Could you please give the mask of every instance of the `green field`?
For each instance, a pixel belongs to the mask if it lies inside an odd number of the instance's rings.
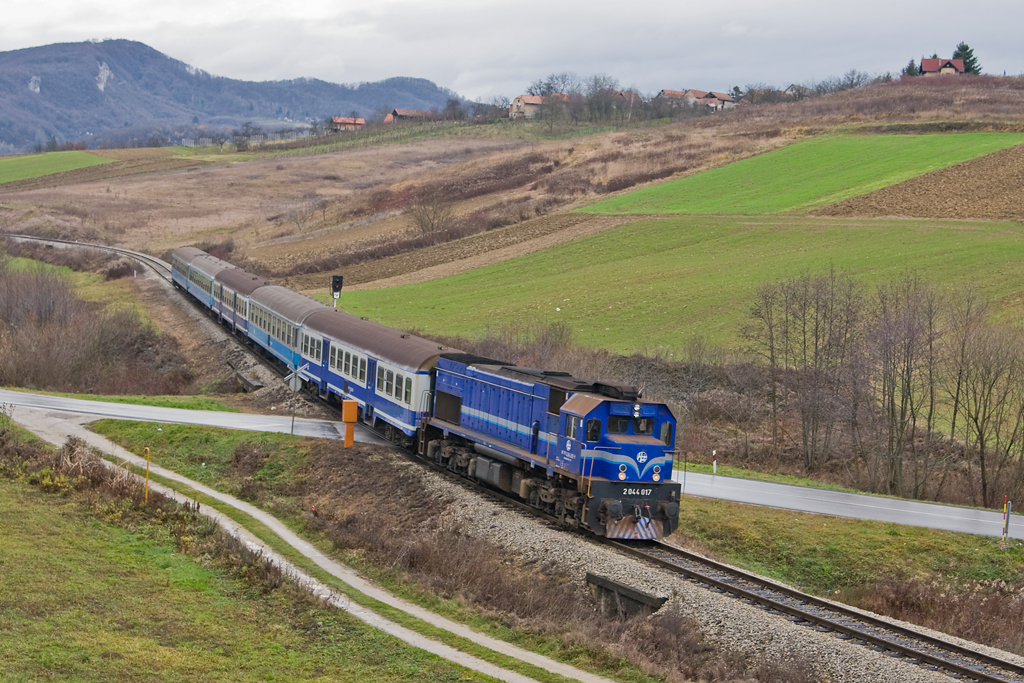
[[[265,594],[213,567],[209,558],[201,562],[176,552],[167,531],[159,527],[131,530],[100,522],[70,500],[0,478],[0,517],[5,521],[0,556],[0,679],[15,681],[55,680],[94,681],[421,681],[490,680],[407,645],[368,626],[339,610],[293,605],[286,595]]]
[[[803,212],[877,190],[890,185],[1024,142],[1024,135],[1013,133],[966,133],[941,135],[860,135],[822,136],[715,169],[638,190],[602,201],[579,210],[583,212],[625,214],[773,214],[785,212]]]
[[[107,159],[85,151],[65,151],[5,158],[0,158],[0,184],[39,177],[61,172],[103,164],[112,163],[113,159]]]
[[[1004,312],[1020,306],[1024,279],[1024,226],[1010,223],[980,223],[900,220],[896,221],[781,217],[754,220],[736,216],[682,216],[645,219],[595,236],[446,279],[390,289],[343,292],[340,304],[346,311],[402,329],[417,329],[425,333],[479,335],[489,326],[512,322],[545,323],[560,321],[570,325],[578,342],[626,354],[636,351],[678,353],[693,335],[702,335],[717,346],[738,347],[738,331],[757,287],[765,281],[834,267],[862,277],[866,284],[894,279],[911,269],[949,289],[969,283]]]

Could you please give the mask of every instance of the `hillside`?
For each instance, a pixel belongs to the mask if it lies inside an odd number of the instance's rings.
[[[363,116],[383,107],[427,109],[443,106],[454,94],[424,79],[396,78],[350,86],[309,79],[269,82],[249,82],[214,76],[161,53],[141,43],[125,40],[58,44],[0,53],[0,153],[25,151],[52,138],[58,141],[91,141],[116,137],[114,131],[127,132],[144,139],[152,131],[182,132],[199,125],[207,128],[232,127],[251,119],[271,128],[358,111]]]

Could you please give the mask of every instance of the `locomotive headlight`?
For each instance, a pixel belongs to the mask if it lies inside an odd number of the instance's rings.
[[[621,480],[625,480],[627,467],[625,464],[619,464],[619,471],[618,478]]]
[[[639,417],[640,413],[640,404],[634,404],[633,409],[633,416],[635,417]]]
[[[624,464],[620,464],[619,466],[619,470],[621,473],[625,473],[627,469],[627,466]]]
[[[653,474],[652,480],[656,482],[661,480],[659,479],[661,478],[659,474]]]
[[[661,467],[656,465],[655,467],[654,465],[653,472],[656,474],[660,474],[661,470]]]
[[[625,472],[621,472],[617,475],[620,480],[624,480],[626,479],[626,475]]]

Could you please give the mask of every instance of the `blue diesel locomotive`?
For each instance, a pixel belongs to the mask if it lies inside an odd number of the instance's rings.
[[[643,401],[634,387],[580,380],[568,374],[523,367],[475,356],[333,309],[189,246],[172,253],[172,280],[230,330],[250,341],[271,359],[298,372],[304,383],[326,401],[357,400],[360,419],[383,432],[388,438],[453,471],[503,490],[557,516],[566,526],[581,527],[610,538],[657,538],[669,535],[677,527],[681,487],[671,479],[676,421],[666,405]]]

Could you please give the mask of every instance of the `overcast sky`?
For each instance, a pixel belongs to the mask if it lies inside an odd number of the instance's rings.
[[[663,88],[718,90],[761,83],[784,87],[840,75],[852,69],[874,74],[899,71],[909,60],[937,53],[948,58],[961,40],[969,43],[986,73],[1024,75],[1024,3],[1020,0],[845,1],[813,0],[642,0],[631,2],[600,0],[304,0],[294,3],[241,0],[37,0],[8,7],[0,24],[0,51],[88,39],[121,38],[141,41],[172,57],[219,76],[256,81],[313,77],[339,83],[374,81],[394,76],[423,77],[472,99],[519,95],[535,79],[566,70],[585,76],[601,72],[652,95]]]

